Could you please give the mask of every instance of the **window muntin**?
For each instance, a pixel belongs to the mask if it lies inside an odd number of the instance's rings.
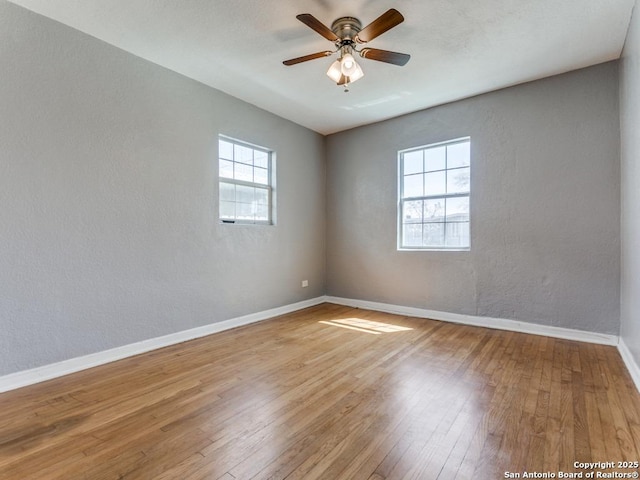
[[[265,148],[252,145],[227,137],[219,136],[219,218],[224,223],[265,224],[272,224],[272,152]]]
[[[463,138],[446,142],[429,145],[399,152],[399,216],[398,249],[447,250],[468,250],[470,246],[470,218],[469,214],[470,188],[470,138]]]

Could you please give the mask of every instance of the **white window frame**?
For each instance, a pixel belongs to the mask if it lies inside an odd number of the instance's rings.
[[[221,163],[222,160],[232,161],[234,168],[234,173],[236,164],[249,165],[234,159],[223,159],[219,149],[218,153],[218,216],[220,223],[224,224],[247,225],[274,225],[274,197],[273,193],[275,152],[271,149],[253,144],[224,135],[220,134],[218,137],[218,149],[220,148],[220,141],[222,141],[264,153],[267,155],[267,172],[268,184],[226,177],[220,175]],[[223,217],[221,212],[222,198],[222,184],[227,184],[237,186],[243,186],[257,188],[267,191],[267,208],[268,214],[266,220],[259,220],[255,219],[251,220],[243,218],[237,218],[237,213],[235,218]],[[255,175],[255,166],[251,164],[252,171]]]
[[[407,197],[404,196],[404,176],[405,178],[404,158],[405,154],[420,151],[463,143],[469,143],[469,170],[471,167],[471,137],[461,137],[454,139],[445,141],[411,148],[402,150],[398,152],[398,180],[397,249],[400,251],[470,251],[471,245],[471,186],[469,183],[469,191],[463,192],[436,194],[430,195],[425,193],[423,196]],[[443,244],[435,245],[427,245],[415,246],[407,245],[404,239],[404,232],[403,211],[404,203],[410,201],[431,200],[455,198],[463,198],[466,197],[469,199],[469,221],[468,219],[469,233],[468,244],[464,246],[447,246],[447,237],[446,239],[447,224],[458,223],[468,223],[466,222],[447,222],[445,216],[443,222],[436,222],[444,224],[444,231]],[[462,167],[448,168],[447,160],[445,157],[445,168],[437,171],[444,171],[446,176],[451,171]],[[422,174],[426,173],[423,164]],[[424,221],[420,224],[430,223]]]

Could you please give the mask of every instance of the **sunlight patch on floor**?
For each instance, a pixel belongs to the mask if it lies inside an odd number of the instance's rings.
[[[412,330],[412,328],[358,318],[349,318],[345,319],[341,319],[328,321],[320,321],[319,323],[348,329],[378,335],[385,333],[392,333]]]

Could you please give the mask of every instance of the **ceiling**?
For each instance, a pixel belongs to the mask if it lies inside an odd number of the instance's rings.
[[[244,0],[10,0],[15,3],[100,39],[138,56],[194,79],[323,134],[328,134],[520,83],[619,58],[635,0],[408,0],[400,2],[385,0],[282,0],[278,1]],[[370,42],[367,46],[412,54],[409,63],[402,67],[365,59],[358,59],[366,75],[345,93],[324,74],[335,57],[319,59],[288,67],[282,64],[283,60],[333,48],[332,44],[296,19],[297,14],[310,13],[329,27],[336,17],[355,16],[365,25],[393,6],[406,17],[403,23]]]

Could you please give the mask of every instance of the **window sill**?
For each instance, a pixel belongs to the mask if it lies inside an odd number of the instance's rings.
[[[223,220],[219,221],[220,226],[221,225],[240,226],[273,226],[274,224],[275,223],[269,222],[253,222],[231,221],[224,221]]]
[[[471,250],[470,247],[458,248],[448,248],[426,247],[418,247],[414,248],[402,247],[398,247],[396,251],[407,252],[468,252]]]

